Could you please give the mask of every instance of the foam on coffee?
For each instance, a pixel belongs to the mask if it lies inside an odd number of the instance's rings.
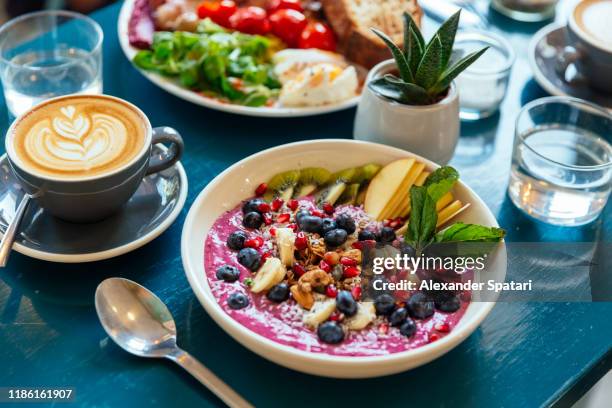
[[[9,136],[18,164],[26,170],[51,178],[75,179],[103,175],[121,167],[129,162],[142,151],[147,133],[146,120],[142,114],[129,105],[115,99],[89,95],[69,97],[43,103],[19,119]]]
[[[594,40],[593,42],[600,44],[605,44],[606,47],[612,47],[612,0],[583,0],[578,4],[574,10],[574,14],[575,20],[579,28],[590,36]]]

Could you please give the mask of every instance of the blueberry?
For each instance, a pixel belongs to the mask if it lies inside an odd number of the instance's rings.
[[[227,239],[227,246],[231,249],[235,250],[239,250],[243,248],[244,247],[244,243],[248,237],[246,233],[242,231],[238,230],[229,235]]]
[[[412,319],[408,318],[399,326],[400,333],[405,336],[409,337],[413,336],[416,332],[417,328],[415,323]]]
[[[402,255],[405,255],[411,258],[417,257],[416,256],[416,252],[415,248],[414,248],[408,244],[402,241],[400,244],[400,250]]]
[[[383,227],[379,233],[377,241],[381,242],[382,243],[389,243],[393,242],[396,238],[396,234],[394,229],[390,227]]]
[[[408,316],[408,311],[407,309],[402,307],[397,309],[391,313],[392,314],[388,317],[389,323],[393,326],[398,326],[402,324],[406,319]]]
[[[357,302],[353,299],[352,295],[349,291],[343,290],[337,294],[336,301],[336,307],[340,312],[344,313],[345,316],[350,317],[356,314],[357,310]]]
[[[417,319],[424,319],[429,317],[434,314],[434,303],[432,299],[427,295],[421,292],[418,292],[413,294],[410,298],[407,303],[407,307],[409,311],[410,316]]]
[[[324,236],[326,233],[332,230],[337,228],[337,226],[336,221],[330,218],[326,218],[322,220],[320,231],[320,235]]]
[[[252,211],[244,215],[243,221],[243,225],[248,228],[254,229],[258,229],[261,225],[263,222],[263,218],[260,213]]]
[[[256,271],[260,265],[261,257],[260,253],[256,250],[252,248],[244,248],[239,251],[237,259],[239,263],[252,271]]]
[[[222,280],[229,283],[234,282],[239,279],[240,275],[240,271],[235,267],[231,265],[224,265],[219,267],[216,271],[216,275],[217,279]]]
[[[303,218],[305,216],[309,216],[310,214],[311,213],[307,210],[302,210],[304,209],[297,211],[295,218],[298,223],[300,222],[301,218]]]
[[[317,333],[320,340],[325,343],[332,344],[338,344],[344,340],[344,333],[341,327],[338,323],[332,321],[328,321],[318,326]]]
[[[266,296],[270,300],[277,303],[281,303],[289,298],[289,287],[287,283],[282,282],[272,287],[268,292]]]
[[[319,232],[321,228],[323,220],[322,218],[310,215],[304,215],[298,219],[298,225],[300,229],[306,232],[312,233]]]
[[[455,294],[451,294],[450,296],[441,297],[440,299],[436,299],[434,303],[436,308],[441,311],[447,313],[452,313],[456,311],[460,308],[461,304],[459,297]]]
[[[376,240],[376,234],[373,232],[369,230],[363,230],[359,232],[358,236],[358,240],[361,241],[372,240]]]
[[[347,232],[342,229],[335,229],[327,232],[324,236],[324,240],[326,245],[330,247],[337,247],[345,243],[347,239]]]
[[[230,295],[227,300],[228,306],[232,309],[238,310],[247,307],[249,304],[249,300],[247,296],[243,293],[239,292],[235,292]]]
[[[375,308],[378,315],[390,315],[395,308],[395,299],[389,294],[381,294],[375,298],[374,303]]]
[[[242,210],[243,214],[247,215],[245,214],[252,212],[259,212],[259,205],[265,202],[265,201],[259,198],[254,198],[243,203]]]
[[[356,226],[355,222],[352,217],[351,217],[347,214],[341,214],[337,216],[335,220],[338,227],[346,231],[348,233],[346,234],[351,234],[355,232],[356,228]]]

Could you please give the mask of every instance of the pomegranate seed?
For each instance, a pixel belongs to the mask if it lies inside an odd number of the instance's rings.
[[[336,311],[332,313],[332,314],[329,318],[329,320],[334,321],[339,321],[343,318],[342,314]]]
[[[326,295],[329,297],[334,298],[336,297],[338,292],[336,287],[333,285],[328,285],[326,288]]]
[[[343,276],[346,278],[352,278],[358,276],[359,276],[360,272],[358,268],[353,266],[349,266],[351,267],[345,267],[343,271]]]
[[[434,328],[435,330],[442,333],[446,333],[450,332],[450,326],[446,323],[439,323],[434,326]]]
[[[294,242],[294,244],[297,250],[302,250],[307,248],[308,246],[308,239],[306,235],[302,232],[298,232],[300,233],[297,233],[296,238]]]
[[[325,216],[324,212],[321,211],[317,209],[313,209],[311,212],[311,215],[322,218]]]
[[[389,329],[389,325],[385,323],[382,323],[379,327],[379,332],[382,334],[387,334]]]
[[[293,223],[287,225],[287,228],[289,228],[293,230],[293,232],[297,232],[298,228],[297,224]]]
[[[264,224],[267,225],[271,225],[273,221],[271,216],[269,215],[271,214],[264,213],[263,216]]]
[[[286,213],[284,213],[279,215],[278,214],[277,221],[279,223],[284,223],[289,221],[290,219],[290,214]]]
[[[331,267],[325,260],[321,260],[319,264],[319,268],[324,271],[329,273],[331,271]]]
[[[399,222],[397,220],[393,220],[389,222],[388,226],[394,229],[395,229],[399,227]]]
[[[281,208],[284,203],[284,200],[280,198],[273,199],[271,207],[273,211],[277,211]]]
[[[293,269],[294,274],[300,277],[306,273],[304,266],[299,263],[294,263],[292,271]]]
[[[273,236],[273,238],[276,234],[276,229],[273,227],[271,227],[269,231],[271,236]]]
[[[435,341],[439,340],[440,336],[436,333],[431,333],[429,336],[429,343],[435,342]]]
[[[340,259],[340,263],[344,266],[355,266],[357,265],[357,261],[351,258],[347,257],[341,257]]]
[[[351,244],[351,248],[358,249],[362,250],[366,248],[373,248],[377,245],[375,240],[365,240],[363,241],[356,241]]]
[[[391,221],[390,219],[387,219],[383,221],[383,226],[388,227]]]
[[[338,253],[331,251],[324,253],[323,259],[330,265],[336,265],[339,261],[340,257]]]
[[[267,189],[268,188],[267,183],[262,183],[256,188],[255,192],[256,196],[261,196],[266,193]]]
[[[322,205],[322,207],[323,211],[329,215],[333,214],[334,213],[334,209],[333,205],[328,202],[324,202]]]
[[[248,239],[244,242],[244,246],[246,247],[253,248],[259,248],[263,245],[263,241],[264,242],[262,237],[256,237],[254,238]]]
[[[258,211],[261,213],[266,213],[270,211],[271,209],[270,205],[268,203],[264,202],[258,205]]]
[[[290,199],[287,204],[288,207],[293,211],[295,211],[298,207],[298,200],[294,199]]]
[[[263,264],[266,260],[267,259],[273,255],[269,252],[264,252],[261,256],[261,264]]]
[[[351,289],[351,294],[355,300],[360,300],[362,294],[362,290],[360,286],[356,286]]]

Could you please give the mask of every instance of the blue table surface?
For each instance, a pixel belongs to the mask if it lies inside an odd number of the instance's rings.
[[[501,407],[559,405],[570,403],[612,366],[612,303],[499,303],[477,331],[454,350],[430,364],[399,375],[365,380],[340,380],[315,377],[288,370],[263,359],[238,344],[211,320],[193,294],[184,275],[180,255],[180,235],[184,218],[194,198],[211,179],[234,162],[263,149],[283,143],[314,138],[351,138],[355,110],[303,119],[267,119],[236,116],[202,108],[179,99],[152,85],[132,67],[123,55],[117,40],[116,24],[120,3],[92,14],[104,29],[104,93],[122,97],[138,105],[148,114],[154,126],[165,125],[177,128],[185,138],[186,152],[183,161],[190,183],[188,201],[179,218],[164,234],[140,250],[114,259],[90,264],[68,265],[38,261],[14,252],[6,269],[0,271],[0,386],[74,386],[78,407],[220,406],[221,402],[171,362],[136,358],[124,352],[109,340],[98,322],[93,305],[94,288],[106,277],[121,276],[133,279],[153,290],[167,303],[177,322],[180,344],[257,406],[396,406]],[[545,94],[532,78],[526,57],[528,40],[543,24],[520,24],[490,12],[492,23],[512,44],[518,55],[501,113],[490,119],[463,126],[461,139],[452,164],[460,170],[463,179],[484,199],[508,233],[508,241],[573,241],[592,242],[595,247],[611,241],[612,230],[610,204],[597,221],[583,228],[554,228],[528,218],[515,208],[506,195],[515,114],[522,105]],[[6,118],[0,124],[7,129]]]

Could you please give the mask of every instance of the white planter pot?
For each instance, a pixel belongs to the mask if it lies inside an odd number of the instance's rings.
[[[433,105],[418,106],[400,104],[375,93],[366,85],[371,81],[396,69],[395,61],[391,59],[380,63],[371,70],[367,78],[357,112],[354,129],[354,139],[380,143],[400,148],[425,157],[439,164],[447,164],[454,152],[458,141],[460,125],[458,92],[454,82],[450,88],[448,94],[442,101]]]

